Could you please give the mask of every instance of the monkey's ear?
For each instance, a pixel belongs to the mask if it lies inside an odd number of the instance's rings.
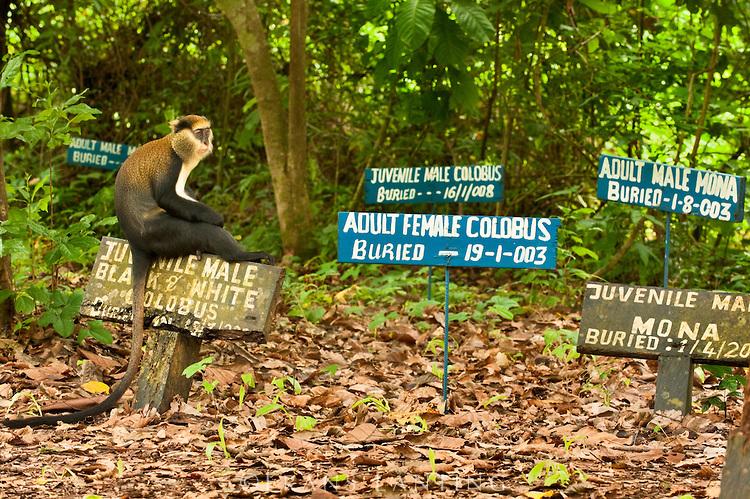
[[[170,127],[173,133],[176,133],[182,130],[187,128],[191,128],[192,126],[189,120],[185,117],[181,117],[176,119],[169,122]]]

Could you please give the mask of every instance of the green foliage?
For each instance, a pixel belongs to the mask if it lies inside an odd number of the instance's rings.
[[[526,478],[530,485],[535,483],[538,479],[543,478],[544,486],[548,487],[553,485],[566,486],[570,481],[570,474],[567,467],[563,464],[550,460],[544,460],[536,462]]]
[[[565,329],[553,329],[549,328],[544,331],[544,335],[545,346],[544,353],[549,354],[566,363],[569,363],[579,358],[580,356],[576,349],[578,338],[578,332]]]
[[[196,362],[188,366],[182,371],[182,375],[187,378],[191,378],[199,372],[204,372],[207,366],[213,363],[213,356],[207,356]]]
[[[735,373],[734,368],[728,366],[714,365],[701,365],[696,367],[694,371],[700,382],[705,384],[710,377],[712,382],[712,387],[720,393],[703,398],[700,402],[701,404],[701,411],[705,412],[714,407],[726,413],[727,407],[727,401],[730,399],[741,400],[743,395],[742,390],[747,383],[747,379],[744,375]]]
[[[218,441],[209,443],[206,448],[205,453],[209,461],[211,461],[214,448],[218,445],[223,452],[225,458],[230,460],[231,456],[228,450],[225,438],[225,433],[223,425],[224,418],[221,418],[220,422],[217,429]]]
[[[295,419],[295,431],[310,431],[314,429],[317,423],[317,421],[314,417],[297,415]]]
[[[437,479],[437,475],[436,454],[432,448],[428,448],[428,457],[431,469],[431,471],[427,479],[427,483],[436,483]]]
[[[369,395],[354,402],[351,407],[352,411],[361,405],[365,405],[378,411],[382,413],[389,413],[391,410],[390,406],[387,400],[383,397]]]

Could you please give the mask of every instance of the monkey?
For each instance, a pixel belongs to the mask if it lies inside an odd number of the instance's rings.
[[[193,254],[213,253],[230,262],[243,261],[276,263],[274,257],[264,252],[247,252],[223,226],[224,222],[222,215],[195,199],[186,187],[186,182],[193,169],[213,151],[213,134],[210,122],[204,116],[186,115],[170,122],[171,133],[159,139],[147,143],[134,151],[121,166],[115,179],[115,209],[119,224],[130,246],[132,258],[131,274],[132,282],[132,345],[126,373],[105,400],[96,405],[81,411],[57,415],[2,420],[3,426],[14,428],[29,426],[54,425],[58,422],[75,423],[113,409],[135,377],[141,363],[143,340],[145,287],[151,265],[158,257],[171,258]]]

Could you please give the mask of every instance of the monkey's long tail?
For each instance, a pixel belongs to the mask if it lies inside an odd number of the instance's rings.
[[[110,410],[115,407],[119,400],[128,388],[139,370],[142,355],[144,320],[144,303],[145,287],[152,258],[146,253],[131,246],[133,262],[132,266],[133,298],[133,314],[131,352],[126,373],[108,397],[100,403],[92,407],[77,412],[51,416],[45,416],[2,420],[2,425],[12,428],[19,428],[30,426],[54,425],[58,422],[75,423]]]

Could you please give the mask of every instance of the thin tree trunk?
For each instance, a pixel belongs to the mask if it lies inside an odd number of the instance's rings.
[[[280,91],[263,25],[254,0],[217,0],[217,4],[233,26],[243,53],[258,107],[266,154],[271,175],[284,252],[301,256],[308,256],[313,248],[311,207],[307,183],[308,178],[306,160],[306,141],[300,142],[300,136],[305,135],[304,122],[304,87],[300,93],[298,85],[304,86],[304,57],[299,58],[300,51],[304,52],[304,33],[305,21],[297,18],[300,12],[304,13],[304,0],[294,0],[292,11],[292,57],[291,66],[296,67],[290,76],[290,126],[294,127],[294,133],[290,135]],[[292,152],[289,147],[289,140],[295,141]]]
[[[709,63],[704,90],[703,101],[701,111],[697,123],[697,128],[695,134],[694,142],[690,156],[690,166],[695,168],[697,159],[697,154],[703,131],[711,94],[713,76],[717,63],[721,37],[722,28],[722,24],[718,17],[715,20],[715,27],[713,41],[713,47]]]
[[[9,297],[0,304],[0,335],[8,336],[13,327],[15,311],[12,297]],[[8,202],[4,169],[4,151],[0,143],[0,222],[8,220]],[[13,277],[10,256],[6,255],[0,259],[0,290],[13,290]]]
[[[13,298],[9,297],[0,304],[0,335],[8,336],[13,327],[15,311]],[[4,60],[7,53],[7,40],[6,35],[8,15],[10,11],[10,0],[0,0],[0,60]],[[8,201],[4,168],[4,150],[0,142],[0,222],[6,221],[8,217]],[[0,258],[0,290],[13,290],[13,277],[10,254]],[[13,117],[10,87],[0,89],[0,113],[7,117]]]

